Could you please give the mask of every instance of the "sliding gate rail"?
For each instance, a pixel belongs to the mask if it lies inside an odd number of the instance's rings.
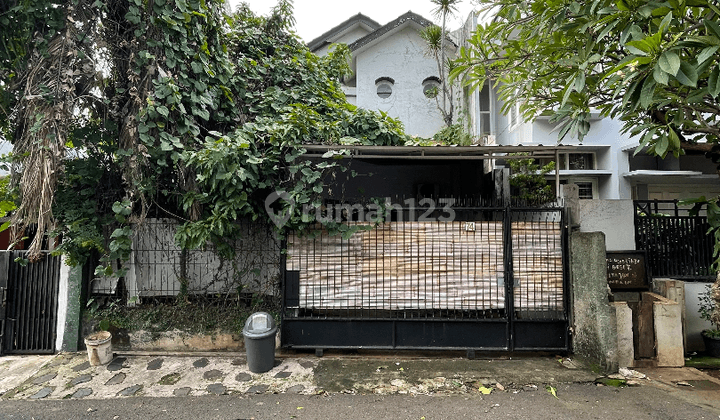
[[[324,349],[331,348],[496,350],[506,351],[529,350],[568,351],[570,344],[568,322],[567,231],[563,208],[466,208],[455,208],[453,221],[393,221],[380,224],[369,230],[359,230],[347,239],[321,232],[315,237],[289,234],[284,264],[281,340],[283,347]],[[371,225],[363,222],[346,222],[366,229]]]

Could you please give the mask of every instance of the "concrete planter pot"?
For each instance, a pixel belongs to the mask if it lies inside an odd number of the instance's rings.
[[[708,356],[715,357],[720,357],[720,338],[711,337],[706,334],[708,330],[704,330],[701,334],[704,342],[706,353]]]

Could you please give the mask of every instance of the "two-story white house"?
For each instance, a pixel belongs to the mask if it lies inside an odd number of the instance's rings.
[[[720,194],[720,183],[715,166],[701,153],[688,153],[678,159],[672,156],[663,159],[643,153],[634,154],[640,139],[621,133],[622,125],[620,121],[594,114],[589,132],[581,143],[577,138],[565,137],[561,143],[567,145],[576,145],[579,149],[572,153],[561,154],[558,165],[561,182],[578,184],[581,199],[632,199],[641,200],[664,199],[678,199]],[[472,98],[466,98],[471,107],[468,113],[472,120],[471,128],[476,136],[489,134],[500,145],[556,145],[558,140],[557,127],[549,122],[549,117],[540,117],[531,123],[521,120],[517,107],[511,108],[506,115],[498,111],[504,106],[495,93],[487,84],[483,90],[472,92]],[[461,38],[469,36],[477,28],[478,16],[472,12],[464,26],[457,32]]]
[[[434,57],[429,54],[424,40],[418,32],[434,23],[412,12],[407,12],[384,26],[364,15],[359,14],[339,24],[308,44],[310,50],[319,55],[325,54],[332,43],[347,43],[352,53],[352,77],[344,81],[343,87],[349,102],[363,108],[383,111],[403,121],[407,134],[430,138],[445,125],[435,98],[426,96],[426,91],[440,83],[439,71]],[[596,115],[591,122],[591,128],[581,144],[577,138],[564,138],[562,144],[578,146],[575,152],[560,154],[558,162],[560,182],[578,184],[581,199],[675,199],[720,194],[720,182],[714,165],[700,153],[662,159],[642,153],[634,155],[639,140],[621,133],[621,122]],[[482,145],[495,144],[505,146],[520,145],[529,146],[556,145],[558,140],[556,127],[546,118],[540,117],[532,122],[522,121],[516,108],[506,114],[500,112],[503,104],[488,83],[482,90],[456,89],[456,117],[462,118],[472,134]],[[478,17],[472,12],[464,25],[452,34],[455,42],[448,43],[447,55],[452,56],[478,25]]]
[[[319,55],[326,54],[332,43],[346,43],[352,52],[351,68],[354,75],[345,81],[343,88],[349,102],[366,109],[379,110],[402,121],[408,134],[423,137],[430,137],[443,127],[444,123],[435,98],[428,94],[431,88],[439,85],[440,77],[437,62],[429,53],[425,42],[418,33],[434,23],[412,12],[408,12],[382,26],[366,16],[359,14],[345,21],[308,43],[310,50]],[[449,41],[446,48],[449,55],[455,54],[457,46]]]

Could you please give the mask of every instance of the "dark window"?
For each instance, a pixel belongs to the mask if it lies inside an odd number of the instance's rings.
[[[386,77],[382,77],[375,80],[376,86],[376,91],[378,96],[383,99],[390,97],[392,93],[394,82],[393,78]]]
[[[490,120],[491,122],[490,103],[490,88],[488,84],[485,84],[479,93],[479,110],[480,114],[479,116],[480,120],[479,133],[481,135],[487,135],[491,133],[491,127]]]
[[[569,164],[568,169],[573,170],[589,170],[594,169],[593,154],[589,153],[571,153],[568,160]]]
[[[431,98],[435,98],[439,93],[441,83],[439,78],[432,76],[434,77],[429,77],[424,80],[422,84],[423,88],[423,92],[426,97]]]
[[[582,199],[593,199],[593,183],[591,182],[578,182],[574,183],[578,186],[579,194],[579,198]]]

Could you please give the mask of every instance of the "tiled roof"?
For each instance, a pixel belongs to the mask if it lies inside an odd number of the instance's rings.
[[[354,51],[375,41],[394,29],[399,27],[410,21],[414,22],[424,27],[432,26],[434,23],[415,13],[409,11],[396,19],[377,29],[373,32],[358,40],[349,45],[350,50]],[[457,46],[454,42],[448,38],[452,45]]]
[[[374,30],[376,30],[382,26],[372,19],[360,13],[343,22],[329,30],[313,40],[307,43],[308,48],[312,51],[315,51],[324,46],[330,44],[327,40],[337,34],[340,33],[356,24],[361,23],[366,25]]]

